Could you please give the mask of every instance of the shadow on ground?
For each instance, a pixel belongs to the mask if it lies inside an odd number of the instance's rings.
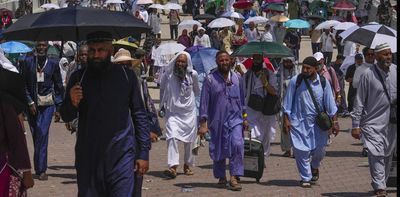
[[[69,169],[75,169],[75,167],[73,166],[60,166],[54,165],[56,166],[49,166],[48,168],[52,170]]]
[[[56,174],[52,173],[47,175],[50,177],[64,178],[69,179],[75,179],[77,178],[76,174],[66,173],[68,174]]]
[[[223,185],[219,185],[215,182],[216,183],[210,183],[198,182],[192,183],[193,182],[189,183],[178,183],[173,185],[177,187],[186,188],[191,187],[192,189],[199,188],[212,188],[221,189],[225,189],[227,188]]]
[[[298,180],[270,180],[266,182],[262,182],[259,184],[263,185],[272,186],[283,186],[294,187],[298,187],[300,183],[299,182]],[[255,183],[253,182],[252,182],[250,183]]]
[[[374,196],[372,192],[332,192],[330,193],[321,193],[321,196],[336,197],[369,197]]]
[[[362,155],[361,156],[361,151],[326,151],[326,157],[361,157]]]

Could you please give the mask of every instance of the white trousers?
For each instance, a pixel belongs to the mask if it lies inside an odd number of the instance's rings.
[[[168,167],[179,165],[179,157],[178,140],[175,138],[171,138],[167,140],[168,162]],[[192,153],[192,143],[190,142],[187,143],[183,142],[184,144],[184,164],[188,165],[189,166],[193,166],[194,162],[194,157]]]
[[[264,151],[264,156],[266,160],[269,155],[270,155],[270,144],[275,138],[276,128],[277,122],[276,115],[267,116],[261,115],[261,116],[258,120],[253,118],[249,118],[250,126],[252,127],[251,130],[251,137],[256,139],[260,141],[263,145]]]
[[[392,164],[392,160],[393,154],[391,154],[388,156],[375,156],[369,153],[368,155],[368,159],[371,177],[372,177],[372,181],[371,184],[374,190],[382,189],[386,190],[386,183],[389,177],[390,168]]]

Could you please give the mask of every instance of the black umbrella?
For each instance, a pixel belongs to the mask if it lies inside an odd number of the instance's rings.
[[[105,31],[111,33],[115,39],[138,35],[142,33],[150,31],[151,28],[145,23],[125,12],[111,11],[100,9],[81,7],[77,6],[53,10],[35,14],[27,15],[20,19],[3,32],[6,40],[31,40],[35,41],[40,40],[68,40],[75,41],[86,40],[86,35],[95,31]]]
[[[192,18],[195,20],[204,20],[208,19],[212,20],[216,18],[216,16],[209,14],[199,14],[201,15],[197,15]]]

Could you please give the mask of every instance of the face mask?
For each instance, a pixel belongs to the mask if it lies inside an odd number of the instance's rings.
[[[257,72],[261,70],[262,68],[262,64],[253,64],[252,68],[251,69],[255,72]]]

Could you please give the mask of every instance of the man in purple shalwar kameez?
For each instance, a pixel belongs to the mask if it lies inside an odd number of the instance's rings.
[[[243,131],[244,125],[247,125],[247,121],[244,121],[242,114],[244,111],[244,95],[243,82],[241,76],[230,70],[231,61],[228,52],[218,52],[216,56],[218,69],[210,73],[206,78],[203,85],[200,103],[200,124],[199,133],[204,134],[209,130],[211,137],[209,148],[210,156],[213,161],[213,169],[214,177],[219,179],[218,184],[226,184],[225,159],[229,159],[230,180],[229,185],[231,190],[237,191],[241,191],[241,186],[238,182],[238,177],[244,175],[244,148]]]

